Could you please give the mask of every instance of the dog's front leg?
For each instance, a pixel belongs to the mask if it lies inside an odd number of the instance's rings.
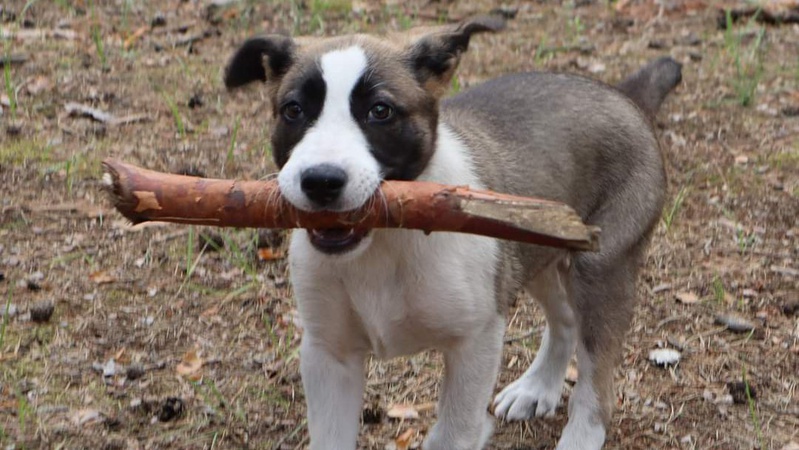
[[[364,354],[356,351],[342,353],[338,348],[335,354],[329,349],[331,343],[307,334],[302,339],[300,367],[308,411],[308,423],[310,438],[310,450],[354,450],[356,445],[364,385]]]
[[[505,324],[501,315],[495,315],[483,330],[470,336],[451,348],[444,350],[445,374],[438,406],[439,419],[429,433],[423,444],[423,450],[480,450],[486,445],[493,431],[493,420],[487,411],[499,368]]]

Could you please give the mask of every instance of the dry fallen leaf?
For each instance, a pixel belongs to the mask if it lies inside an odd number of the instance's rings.
[[[183,357],[182,361],[177,365],[176,370],[178,374],[192,379],[197,376],[197,372],[201,369],[203,362],[195,350],[189,350]]]
[[[75,412],[72,416],[72,420],[77,426],[81,426],[97,422],[102,419],[102,415],[99,411],[92,409],[82,409]]]
[[[281,259],[285,257],[284,252],[276,251],[269,248],[259,248],[257,253],[259,260],[264,261],[269,261],[274,260]]]
[[[699,298],[696,293],[688,291],[681,291],[676,294],[676,298],[678,302],[685,304],[694,304],[698,302]]]
[[[107,272],[103,270],[93,272],[89,275],[89,279],[97,284],[108,284],[117,281],[115,277]]]
[[[396,450],[408,450],[412,442],[413,437],[416,433],[415,429],[412,428],[407,430],[396,438],[395,441],[396,446]]]
[[[136,30],[126,39],[123,44],[123,48],[126,50],[130,49],[150,28],[147,26],[142,26]]]
[[[419,413],[413,405],[408,405],[398,404],[390,407],[388,411],[387,410],[387,415],[389,418],[405,420],[415,419],[419,419]]]
[[[578,370],[576,366],[572,363],[570,363],[567,368],[565,378],[568,382],[572,383],[576,383],[578,379]]]

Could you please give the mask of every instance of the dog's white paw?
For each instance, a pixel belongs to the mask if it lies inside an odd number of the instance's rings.
[[[592,421],[579,418],[571,418],[564,430],[555,450],[601,450],[604,444],[606,433],[605,427],[598,423],[592,423]]]
[[[461,430],[445,429],[443,423],[439,422],[435,424],[424,441],[422,446],[422,450],[482,450],[486,445],[493,434],[494,426],[493,419],[487,414],[482,423],[482,425],[468,430]]]
[[[496,417],[509,421],[527,420],[536,417],[544,417],[549,418],[553,417],[561,397],[562,382],[546,382],[533,375],[524,375],[506,387],[494,399],[494,413]]]

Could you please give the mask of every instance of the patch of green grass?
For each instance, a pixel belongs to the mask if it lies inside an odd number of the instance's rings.
[[[240,120],[236,116],[230,142],[227,153],[225,166],[233,165],[234,160],[234,152],[237,140],[238,133],[240,124]],[[225,167],[223,167],[223,176],[224,172]]]
[[[742,380],[744,384],[747,401],[751,420],[756,433],[759,445],[759,448],[763,449],[767,448],[764,444],[763,434],[756,408],[755,402],[750,389],[750,384],[748,384],[746,366],[742,367]]]
[[[352,9],[352,4],[351,0],[310,0],[307,4],[310,19],[308,31],[312,33],[316,32],[320,34],[325,34],[326,27],[325,16],[338,15],[348,14]]]
[[[678,192],[672,203],[671,207],[664,213],[663,218],[663,222],[667,232],[671,227],[675,218],[676,218],[688,192],[688,186],[683,186]]]
[[[17,104],[14,85],[11,74],[10,64],[4,64],[3,70],[4,74],[4,87],[10,104],[9,109],[12,121],[16,119]],[[4,44],[5,50],[5,57],[10,60],[10,43],[11,39],[6,39]]]
[[[96,53],[100,61],[102,70],[108,70],[107,57],[102,37],[102,31],[95,13],[94,4],[91,0],[89,4],[92,25],[90,29],[91,38],[94,44]]]
[[[31,407],[29,403],[25,394],[21,392],[17,392],[18,401],[17,414],[19,424],[19,428],[20,436],[25,436],[28,422],[28,418],[31,412]]]
[[[452,78],[451,80],[450,93],[452,95],[458,94],[462,89],[459,76],[456,73]]]
[[[5,341],[6,331],[10,318],[9,314],[11,301],[12,297],[12,289],[8,288],[7,297],[5,304],[3,317],[2,324],[0,324],[0,354],[1,354],[5,345]]]
[[[534,56],[535,65],[539,67],[545,65],[545,63],[553,58],[555,54],[555,51],[547,45],[548,41],[548,35],[544,35],[541,39],[538,46],[536,48]]]
[[[762,10],[758,9],[746,27],[746,31],[754,29],[754,39],[748,44],[744,45],[744,29],[735,27],[732,18],[731,10],[725,10],[726,28],[724,37],[726,54],[731,58],[736,73],[731,82],[736,95],[736,101],[741,106],[747,107],[753,103],[757,88],[764,73],[763,64],[763,51],[762,47],[765,28],[761,26],[752,27]]]
[[[712,286],[714,298],[718,304],[724,304],[726,297],[726,293],[723,282],[717,274],[713,279]]]
[[[569,41],[573,44],[579,43],[582,36],[585,31],[585,25],[579,16],[575,15],[567,22],[567,34],[569,37]]]
[[[0,165],[7,165],[16,166],[31,163],[41,163],[50,161],[51,153],[51,149],[47,146],[42,145],[35,140],[29,139],[22,139],[6,142],[0,146]]]
[[[178,134],[181,139],[185,138],[185,128],[182,117],[176,103],[174,101],[171,96],[165,92],[162,92],[162,95],[169,108],[173,118]]]

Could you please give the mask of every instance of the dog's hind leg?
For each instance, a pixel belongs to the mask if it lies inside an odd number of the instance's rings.
[[[494,410],[496,416],[508,420],[524,420],[534,417],[552,417],[560,400],[565,372],[569,361],[574,352],[577,336],[577,328],[574,314],[568,298],[568,258],[562,258],[551,265],[534,279],[526,288],[540,303],[544,311],[547,322],[540,347],[533,362],[522,376],[505,388],[495,397]]]
[[[498,314],[489,321],[481,332],[472,334],[452,347],[444,351],[445,373],[438,406],[438,421],[430,431],[423,445],[424,450],[480,450],[485,446],[493,432],[493,420],[486,411],[499,368],[505,324],[501,315]]]
[[[616,400],[613,385],[614,370],[622,355],[623,341],[632,319],[635,294],[635,285],[638,269],[645,244],[644,240],[610,263],[599,254],[577,256],[571,275],[571,283],[579,333],[577,351],[578,379],[569,401],[569,418],[556,450],[600,450],[603,445]]]

